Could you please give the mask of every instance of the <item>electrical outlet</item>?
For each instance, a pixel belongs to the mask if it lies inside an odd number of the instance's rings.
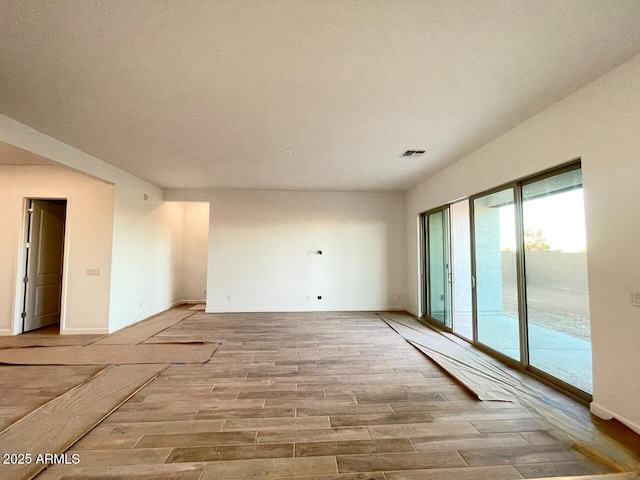
[[[101,274],[101,269],[99,268],[95,268],[91,269],[87,269],[86,274],[88,276],[100,276]]]
[[[632,305],[638,307],[640,307],[640,291],[636,291],[632,292]]]
[[[322,296],[317,296],[317,299],[320,300],[322,299]]]
[[[306,299],[307,301],[310,300],[310,296],[308,295],[306,295]]]
[[[227,296],[226,298],[228,302],[229,301],[231,300],[231,296]]]

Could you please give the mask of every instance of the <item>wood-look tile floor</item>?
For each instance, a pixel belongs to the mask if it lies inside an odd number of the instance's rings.
[[[197,480],[285,477],[292,480],[421,479],[494,480],[608,473],[611,469],[590,460],[555,438],[553,427],[513,403],[480,402],[372,313],[246,314],[196,314],[153,337],[184,340],[193,337],[222,344],[209,363],[198,365],[172,365],[74,445],[68,453],[80,454],[80,465],[49,468],[37,478],[81,478],[190,479]]]

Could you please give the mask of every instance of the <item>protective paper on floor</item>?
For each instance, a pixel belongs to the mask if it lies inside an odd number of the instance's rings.
[[[42,453],[61,454],[93,428],[146,384],[158,376],[168,366],[164,365],[126,365],[126,366],[109,366],[90,379],[40,407],[9,427],[0,434],[0,452],[30,454],[32,459],[31,464],[15,465],[2,465],[1,476],[2,480],[31,479],[47,465],[37,461],[37,456]]]
[[[144,364],[195,363],[202,363],[210,359],[217,348],[217,345],[209,344],[200,345],[196,344],[181,345],[177,344],[109,345],[94,345],[82,347],[41,347],[10,349],[0,350],[0,364],[27,365],[73,365]]]
[[[17,348],[43,347],[60,346],[84,346],[92,343],[104,337],[104,335],[63,335],[55,334],[47,335],[35,333],[25,333],[25,334],[0,337],[0,349]]]
[[[383,320],[410,343],[423,352],[444,369],[481,400],[502,401],[514,401],[517,397],[513,388],[521,382],[480,357],[474,355],[470,352],[435,331],[430,331],[413,319],[404,317],[400,318],[396,317],[391,318],[387,315],[380,315]]]
[[[133,345],[141,343],[153,336],[173,326],[196,313],[187,309],[179,308],[175,308],[161,313],[106,336],[94,343],[94,345]]]
[[[567,440],[580,452],[617,470],[640,471],[640,452],[632,452],[625,446],[599,431],[594,424],[560,402],[539,393],[529,386],[515,378],[471,350],[463,347],[436,330],[425,325],[406,315],[379,314],[380,318],[410,343],[438,364],[481,400],[494,400],[513,401],[535,413],[565,435]]]
[[[2,392],[0,396],[0,433],[8,427],[41,406],[94,376],[104,368],[103,366],[6,366],[0,366],[0,383]],[[0,465],[0,478],[2,477]]]

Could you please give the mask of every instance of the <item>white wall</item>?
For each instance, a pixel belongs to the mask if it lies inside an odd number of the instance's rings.
[[[12,334],[21,332],[20,309],[15,310],[16,300],[20,300],[22,290],[17,283],[18,278],[24,276],[24,232],[25,198],[67,199],[65,266],[63,278],[63,316],[61,324],[61,333],[107,333],[109,324],[109,309],[114,201],[114,186],[62,167],[48,166],[18,166],[0,165],[0,217],[2,221],[0,232],[0,334]],[[86,276],[87,268],[101,268],[101,276]]]
[[[181,300],[188,302],[205,302],[205,293],[207,286],[207,271],[209,224],[209,204],[198,202],[185,202],[184,207],[183,250],[182,263]]]
[[[114,331],[171,307],[181,299],[182,260],[183,244],[183,205],[179,203],[164,202],[156,190],[149,190],[148,200],[144,200],[143,193],[136,188],[120,189],[120,196],[116,195],[116,213],[114,227],[113,265],[110,326],[110,331]],[[124,208],[118,210],[118,199]]]
[[[207,312],[339,310],[375,310],[403,308],[403,300],[399,298],[404,289],[404,195],[396,193],[294,192],[268,191],[179,191],[167,190],[164,199],[210,201],[210,221],[207,296]],[[314,254],[322,249],[323,255]]]
[[[613,416],[640,432],[640,308],[631,306],[631,291],[640,289],[640,71],[640,56],[636,56],[628,62],[559,102],[410,190],[407,194],[407,263],[408,307],[417,313],[419,306],[417,219],[421,212],[580,157],[582,161],[587,230],[590,308],[593,350],[594,396],[592,411],[603,417]]]
[[[0,140],[114,184],[115,188],[115,203],[113,237],[113,255],[111,269],[111,287],[109,319],[109,330],[113,331],[143,319],[167,308],[179,299],[179,286],[182,274],[179,268],[181,261],[181,235],[179,231],[183,223],[183,210],[181,205],[167,205],[162,199],[162,190],[158,187],[5,116],[0,115]],[[148,200],[143,200],[146,193]]]

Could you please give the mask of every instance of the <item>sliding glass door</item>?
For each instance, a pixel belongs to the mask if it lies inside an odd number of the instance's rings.
[[[471,261],[469,203],[467,199],[426,213],[422,215],[422,226],[424,234],[423,250],[424,254],[424,311],[426,316],[468,340],[473,341]]]
[[[492,351],[511,363],[520,365],[578,395],[588,399],[592,391],[592,371],[585,229],[581,168],[579,162],[501,187],[422,214],[424,290],[424,314],[459,335]]]
[[[429,213],[425,217],[425,227],[427,240],[426,251],[426,271],[427,283],[426,294],[427,298],[426,307],[426,312],[429,317],[446,326],[451,328],[451,295],[450,280],[451,276],[450,265],[449,209],[446,208]]]
[[[526,288],[526,311],[528,338],[528,362],[530,366],[588,393],[592,393],[592,373],[589,308],[586,255],[586,242],[581,169],[575,169],[522,184],[522,214],[524,238],[524,281]]]
[[[475,307],[478,342],[514,360],[520,361],[520,319],[518,306],[516,217],[515,212],[515,188],[506,188],[474,199],[473,204],[475,295]]]
[[[453,332],[468,340],[473,341],[472,287],[471,260],[470,224],[469,209],[469,200],[463,200],[450,205],[451,249],[451,275],[453,310]]]
[[[580,164],[577,163],[472,197],[471,228],[475,342],[562,386],[573,393],[588,398],[592,391],[592,371],[584,212]]]

